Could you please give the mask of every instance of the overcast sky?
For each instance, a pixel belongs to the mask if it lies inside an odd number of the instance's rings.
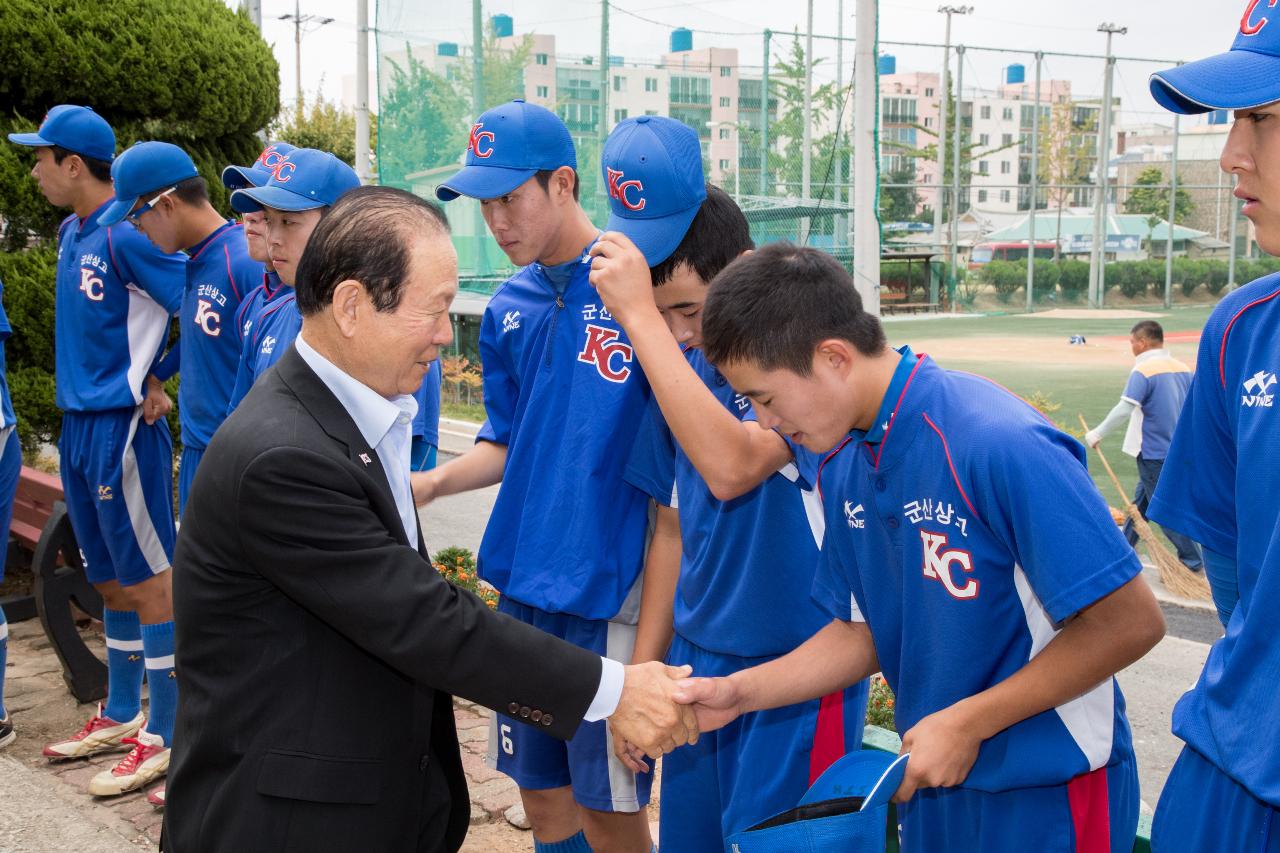
[[[1246,0],[973,0],[974,14],[954,18],[953,44],[1102,55],[1106,37],[1095,30],[1104,21],[1129,28],[1128,35],[1114,37],[1116,56],[1161,60],[1157,63],[1118,62],[1115,94],[1125,102],[1121,125],[1170,120],[1149,97],[1146,83],[1151,72],[1179,60],[1191,60],[1230,48]],[[611,53],[633,61],[652,61],[667,49],[670,28],[684,26],[694,30],[694,47],[738,47],[741,65],[760,67],[763,29],[784,35],[775,39],[775,61],[793,29],[805,27],[806,4],[748,0],[623,0],[611,5]],[[341,96],[343,75],[354,74],[356,4],[351,0],[301,0],[301,13],[335,18],[334,22],[304,36],[302,82],[308,93],[320,89],[333,100]],[[500,13],[513,15],[516,33],[533,31],[557,35],[559,55],[599,54],[600,0],[484,0],[484,16]],[[942,43],[945,17],[937,12],[937,0],[881,0],[880,11],[881,52],[896,55],[899,71],[940,70],[941,50],[882,44],[886,42]],[[406,11],[398,27],[420,37],[469,42],[471,4],[456,0],[395,0],[390,5]],[[264,35],[280,63],[283,102],[292,103],[295,82],[293,23],[277,19],[294,11],[289,0],[263,0]],[[1071,79],[1076,95],[1101,95],[1104,64],[1100,59],[1045,58],[1045,78]],[[1027,65],[1027,80],[1033,75],[1033,57],[975,51],[966,55],[964,87],[993,88],[1001,82],[1004,67],[1017,61]],[[837,33],[838,0],[815,0],[815,33]],[[827,57],[816,72],[820,80],[835,78],[835,42],[815,41],[815,54]],[[844,0],[845,36],[853,36],[856,0]],[[851,73],[853,44],[845,47],[845,78]],[[370,0],[371,18],[378,2]],[[239,0],[223,0],[234,7]]]

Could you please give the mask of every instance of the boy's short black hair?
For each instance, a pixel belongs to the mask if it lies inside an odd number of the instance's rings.
[[[209,201],[209,197],[207,183],[202,176],[197,175],[177,183],[174,196],[185,204],[195,206]]]
[[[704,354],[712,363],[751,362],[766,370],[786,369],[804,377],[811,374],[815,350],[821,341],[833,338],[848,341],[863,355],[876,356],[888,345],[880,320],[866,311],[849,274],[830,254],[780,241],[733,261],[712,282],[705,305],[702,332]]]
[[[91,175],[99,181],[110,183],[112,179],[110,171],[111,166],[109,162],[90,157],[57,145],[49,146],[55,163],[60,165],[68,156],[78,156],[86,166]]]
[[[749,225],[742,211],[728,194],[709,183],[706,188],[707,196],[680,243],[670,256],[651,268],[651,276],[654,287],[667,283],[682,264],[689,267],[707,284],[736,258],[744,252],[754,248]]]
[[[1145,320],[1139,322],[1132,327],[1131,334],[1138,337],[1154,343],[1163,343],[1164,337],[1163,328],[1158,322],[1150,320]]]
[[[550,181],[556,170],[541,170],[536,172],[534,177],[541,188],[549,194],[549,187]],[[576,170],[573,170],[574,177],[573,190],[573,197],[575,201],[579,201],[580,191],[580,182]]]

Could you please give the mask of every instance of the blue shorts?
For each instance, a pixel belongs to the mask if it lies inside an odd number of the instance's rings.
[[[724,838],[796,806],[812,782],[836,758],[861,746],[869,683],[862,681],[839,694],[777,709],[746,714],[722,729],[701,735],[696,745],[682,747],[663,757],[659,840],[663,853],[703,853],[726,849]],[[697,676],[723,676],[765,662],[771,658],[744,658],[707,651],[676,635],[666,660],[673,665],[691,665]]]
[[[4,531],[6,538],[12,519],[14,500],[21,473],[22,463],[22,453],[16,426],[7,427],[7,438],[0,430],[0,531]],[[4,560],[0,559],[0,581],[4,576]],[[0,681],[4,677],[0,673]]]
[[[1196,751],[1185,745],[1166,782],[1155,813],[1151,840],[1153,853],[1178,853],[1209,850],[1244,851],[1248,853],[1280,853],[1280,810],[1256,798]]]
[[[552,737],[527,724],[518,722],[506,715],[495,714],[491,723],[487,762],[489,766],[511,777],[521,789],[538,790],[571,786],[575,801],[583,807],[604,812],[635,813],[648,804],[653,773],[634,774],[618,761],[614,754],[611,735],[605,721],[581,723],[574,737],[568,743]],[[586,619],[571,614],[551,613],[525,605],[503,596],[498,604],[498,611],[602,656],[629,664],[634,647],[636,629],[633,625]]]
[[[117,581],[123,586],[134,586],[166,570],[171,565],[175,536],[172,489],[172,440],[166,420],[146,425],[140,407],[99,412],[64,412],[59,448],[62,480],[68,512],[85,564],[86,577],[93,584]]]
[[[1064,784],[991,793],[967,788],[934,788],[922,790],[898,811],[902,853],[1023,853],[1131,853],[1136,835],[1139,806],[1139,792],[1135,758],[1130,754],[1114,764],[1081,775]]]
[[[416,472],[428,471],[434,469],[437,463],[437,446],[427,442],[420,436],[413,436],[411,444],[411,471]]]
[[[204,452],[203,448],[197,449],[184,445],[179,464],[178,477],[179,475],[178,490],[179,519],[182,516],[199,464]]]

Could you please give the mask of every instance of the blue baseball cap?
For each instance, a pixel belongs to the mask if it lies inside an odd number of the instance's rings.
[[[668,258],[680,244],[706,197],[699,136],[692,128],[675,119],[659,116],[640,116],[618,123],[604,144],[601,167],[609,198],[610,212],[606,230],[623,232],[635,243],[651,268]]]
[[[867,811],[889,802],[900,786],[905,775],[909,753],[897,756],[876,750],[855,750],[842,757],[824,771],[800,800],[801,805],[847,797],[865,798],[860,810]]]
[[[198,175],[198,170],[189,155],[181,148],[170,143],[158,141],[146,141],[137,143],[124,151],[112,164],[111,173],[116,197],[97,219],[101,226],[110,226],[124,219],[142,196],[150,192],[167,189],[184,180]]]
[[[265,185],[238,189],[231,194],[230,203],[233,209],[240,213],[255,212],[267,207],[285,211],[301,211],[331,206],[347,191],[360,186],[360,180],[351,167],[331,153],[310,148],[296,148],[269,167],[271,174]]]
[[[1235,40],[1230,51],[1153,74],[1150,81],[1151,94],[1160,105],[1173,112],[1187,115],[1204,113],[1219,109],[1236,110],[1260,107],[1280,100],[1280,8],[1272,8],[1261,0],[1249,0]]]
[[[437,199],[450,201],[462,196],[480,199],[498,198],[510,192],[534,176],[537,172],[554,170],[566,166],[577,168],[575,148],[567,127],[557,115],[546,108],[518,99],[488,110],[471,127],[464,167],[436,189]]]
[[[56,106],[49,110],[36,133],[12,133],[7,136],[10,142],[29,147],[48,147],[57,146],[89,158],[109,162],[114,159],[116,143],[115,135],[109,124],[90,107],[65,104]]]
[[[272,168],[289,154],[295,150],[295,146],[285,142],[269,142],[251,166],[227,165],[222,172],[221,179],[227,189],[234,190],[250,187],[260,187],[265,185],[272,176]]]

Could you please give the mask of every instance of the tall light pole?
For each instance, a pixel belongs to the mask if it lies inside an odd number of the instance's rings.
[[[370,123],[369,98],[369,31],[368,14],[369,0],[357,0],[357,43],[356,95],[355,116],[356,121],[355,160],[355,169],[363,185],[370,182]]]
[[[1098,27],[1098,31],[1106,34],[1106,64],[1100,124],[1099,155],[1097,168],[1098,186],[1095,201],[1095,215],[1090,272],[1090,306],[1096,308],[1103,306],[1105,295],[1105,270],[1106,214],[1109,183],[1109,170],[1112,96],[1115,59],[1112,53],[1112,36],[1127,34],[1127,29],[1110,23],[1104,23]]]
[[[812,105],[813,73],[813,34],[814,0],[808,0],[805,58],[805,82],[803,95],[802,164],[801,196],[803,205],[807,207],[811,192]],[[807,245],[810,234],[810,219],[806,217],[801,220],[800,246]]]
[[[878,0],[857,0],[855,24],[855,55],[854,76],[855,110],[853,136],[854,162],[854,191],[850,198],[859,198],[867,202],[855,206],[853,269],[855,286],[862,298],[864,309],[874,316],[880,312],[880,276],[881,234],[877,208],[874,202],[879,173],[876,118],[879,99],[878,62],[875,49],[878,26]]]
[[[939,93],[940,111],[937,151],[937,168],[938,172],[937,185],[937,198],[935,203],[933,232],[935,242],[941,245],[941,229],[946,188],[947,127],[949,104],[949,91],[950,79],[949,74],[952,16],[971,14],[975,8],[971,6],[959,6],[943,5],[938,8],[938,12],[946,15],[946,22],[944,46],[944,59]],[[949,276],[954,277],[954,271],[948,266]],[[958,198],[952,202],[958,212]],[[950,258],[946,258],[949,263],[953,263]]]
[[[296,115],[300,117],[303,105],[303,93],[301,67],[301,44],[304,33],[304,25],[315,23],[315,26],[306,32],[312,32],[334,21],[332,17],[324,17],[311,14],[304,15],[300,13],[300,0],[295,0],[295,13],[278,16],[278,20],[290,21],[294,23],[295,33],[295,60],[296,94],[295,107]]]
[[[1030,185],[1029,228],[1026,297],[1026,312],[1031,313],[1034,307],[1034,287],[1037,201],[1039,189],[1038,171],[1039,167],[1039,137],[1041,104],[1042,100],[1041,85],[1044,53],[1038,51],[1035,55],[1036,62],[1034,110],[1033,119]]]

